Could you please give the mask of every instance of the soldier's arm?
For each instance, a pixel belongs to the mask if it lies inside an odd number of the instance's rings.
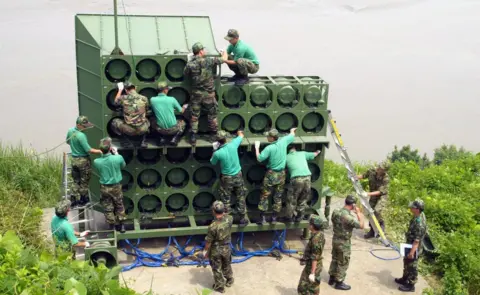
[[[187,64],[184,69],[183,73],[185,77],[189,77],[191,73],[190,67],[187,65],[189,64]]]
[[[118,158],[118,162],[121,168],[124,168],[126,165],[126,163],[122,155],[116,155]]]
[[[205,238],[206,242],[206,244],[204,248],[204,254],[206,258],[208,256],[208,252],[210,248],[211,243],[213,242],[215,237],[214,236],[213,230],[209,227],[207,234]]]
[[[408,256],[409,259],[414,259],[415,252],[417,251],[419,246],[420,240],[422,240],[426,232],[426,227],[422,225],[424,224],[418,220],[416,220],[416,225],[414,229],[414,241],[412,244],[412,248]]]
[[[317,156],[318,156],[319,153],[320,155],[320,151],[315,151],[317,152],[304,152],[305,157],[308,162],[308,160],[312,160]]]
[[[256,156],[258,161],[261,162],[262,162],[268,159],[270,154],[270,150],[271,146],[267,146],[260,154],[258,150],[256,150]]]
[[[242,131],[238,131],[237,134],[238,136],[234,139],[232,140],[232,144],[237,148],[238,148],[243,140],[244,136],[244,133]]]
[[[381,185],[377,191],[367,193],[369,196],[380,197],[387,194],[388,192],[389,178],[386,176],[385,175],[382,186]]]
[[[212,165],[216,165],[218,161],[218,157],[216,156],[216,152],[214,152],[211,159],[210,158],[210,162]]]
[[[91,147],[88,142],[86,137],[85,135],[83,136],[79,136],[78,138],[81,145],[84,150],[85,151],[92,154],[102,154],[102,151],[98,149],[91,148]]]

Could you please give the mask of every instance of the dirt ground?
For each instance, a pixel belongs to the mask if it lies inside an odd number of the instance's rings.
[[[331,260],[331,244],[332,232],[331,228],[325,231],[326,241],[324,254],[321,289],[321,294],[340,294],[344,292],[353,293],[357,295],[378,294],[402,294],[393,279],[402,275],[402,259],[392,260],[382,260],[375,257],[370,253],[370,249],[385,249],[374,254],[386,258],[395,258],[399,254],[373,241],[364,241],[363,236],[363,231],[354,231],[352,239],[352,252],[350,264],[345,282],[353,287],[350,291],[343,291],[337,290],[328,285],[328,270]],[[284,295],[297,294],[296,290],[303,267],[299,263],[299,254],[290,255],[284,254],[281,260],[271,257],[254,257],[244,262],[232,265],[234,274],[235,282],[233,286],[227,289],[226,294],[236,295],[251,294],[271,295],[275,294]],[[210,266],[206,268],[193,266],[182,266],[178,267],[158,267],[154,268],[138,267],[120,274],[130,287],[141,293],[151,289],[157,294],[163,295],[172,294],[195,294],[205,288],[212,288],[213,278]],[[271,247],[273,234],[269,231],[260,233],[245,233],[244,247],[249,250],[259,250]],[[302,230],[291,230],[287,232],[286,248],[303,251],[307,241],[301,239]],[[162,251],[167,242],[166,238],[142,240],[141,249],[150,253],[158,253]],[[119,250],[118,257],[120,265],[130,265],[135,259]],[[422,290],[428,286],[425,280],[420,277],[416,287],[416,292],[408,294],[422,294]],[[52,210],[45,210],[45,219],[44,229],[49,233],[49,222],[51,218]],[[342,206],[343,200],[334,198],[331,203],[333,208]],[[98,227],[103,228],[103,216],[95,213],[95,220],[99,220]],[[178,242],[182,245],[184,239],[180,238]],[[232,237],[232,242],[237,238]]]

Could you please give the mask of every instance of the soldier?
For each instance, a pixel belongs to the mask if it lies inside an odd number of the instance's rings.
[[[213,57],[205,57],[206,51],[202,44],[198,42],[191,47],[194,54],[192,58],[187,64],[184,70],[184,76],[189,77],[192,81],[192,85],[190,105],[191,115],[191,131],[190,142],[193,146],[196,145],[196,136],[198,132],[198,122],[202,108],[207,113],[209,129],[212,137],[216,135],[217,131],[217,109],[218,105],[215,97],[214,78],[215,67],[220,65],[225,61],[221,58]]]
[[[387,172],[387,167],[385,162],[374,170],[372,168],[362,175],[357,175],[357,179],[363,179],[368,178],[369,182],[369,186],[370,192],[365,194],[370,197],[369,199],[369,203],[381,227],[383,232],[385,232],[385,225],[382,213],[386,205],[388,197],[388,193],[389,179]],[[375,237],[375,233],[372,224],[370,224],[370,231],[366,234],[364,236],[365,239],[369,239]]]
[[[76,121],[76,127],[73,127],[68,130],[66,138],[66,143],[70,145],[72,160],[72,177],[74,182],[74,186],[71,198],[71,207],[84,206],[89,203],[89,193],[88,188],[91,175],[91,160],[89,154],[101,154],[101,151],[90,147],[87,137],[83,132],[86,128],[90,128],[94,125],[89,122],[87,116],[79,116]]]
[[[316,295],[320,294],[320,282],[323,265],[323,252],[325,243],[325,239],[323,230],[327,227],[327,221],[316,215],[311,215],[309,229],[313,233],[305,249],[303,258],[305,259],[306,264],[300,278],[297,290],[299,295]]]
[[[146,137],[149,131],[150,122],[148,120],[146,116],[149,109],[149,103],[148,98],[136,92],[136,87],[128,81],[123,84],[120,84],[115,99],[115,106],[122,106],[124,119],[117,118],[113,119],[111,124],[112,130],[116,135],[138,136],[142,136],[141,147],[147,148]],[[122,95],[123,88],[125,89],[126,95]]]
[[[176,110],[183,113],[188,105],[181,106],[175,98],[167,95],[168,91],[171,89],[166,82],[159,82],[157,88],[158,92],[158,96],[152,97],[150,101],[152,109],[155,115],[151,119],[151,125],[153,130],[160,134],[158,144],[163,146],[166,142],[165,137],[169,136],[173,137],[169,143],[175,147],[183,134],[186,125],[184,120],[176,118],[174,111]]]
[[[398,287],[400,291],[409,292],[415,292],[415,285],[417,281],[418,273],[418,257],[423,253],[423,241],[427,231],[426,217],[423,212],[424,210],[424,203],[422,200],[418,199],[409,204],[410,211],[412,212],[413,216],[410,222],[408,230],[405,235],[407,244],[411,244],[412,247],[408,255],[404,257],[404,263],[403,276],[400,278],[395,278],[395,282],[403,286]],[[414,254],[418,251],[418,255]]]
[[[240,226],[245,226],[249,223],[246,217],[246,205],[245,201],[246,195],[245,187],[238,154],[238,149],[244,137],[244,133],[240,131],[237,132],[238,136],[229,143],[227,143],[227,133],[224,131],[219,131],[217,135],[218,147],[212,156],[210,163],[215,166],[219,161],[221,166],[220,185],[219,194],[222,201],[225,205],[226,212],[230,210],[230,199],[232,194],[236,194],[237,200],[238,212],[242,217],[240,221]]]
[[[125,219],[125,212],[123,203],[122,178],[122,174],[121,169],[126,166],[123,156],[118,154],[115,148],[111,146],[111,139],[107,137],[102,139],[100,143],[100,148],[103,153],[102,157],[94,160],[94,167],[98,170],[100,177],[100,189],[101,197],[100,202],[104,210],[104,214],[107,222],[110,226],[110,228],[124,233],[125,230],[123,222]]]
[[[321,153],[320,151],[312,152],[297,151],[293,145],[289,148],[289,152],[286,159],[286,166],[290,176],[290,184],[287,195],[287,217],[288,221],[292,220],[293,216],[295,216],[294,222],[300,222],[303,218],[304,213],[307,207],[307,199],[311,192],[311,172],[308,166],[308,160],[312,160]]]
[[[328,282],[329,286],[335,284],[334,288],[340,290],[350,290],[352,287],[344,283],[344,281],[350,260],[351,248],[351,238],[353,229],[364,229],[364,217],[359,208],[355,207],[355,198],[349,194],[345,200],[345,207],[333,211],[331,219],[333,227],[332,250],[332,260],[330,266],[329,273],[330,277]],[[350,214],[353,210],[357,216],[358,220]]]
[[[277,214],[281,211],[282,205],[282,198],[285,182],[285,171],[287,152],[287,146],[294,141],[296,128],[292,128],[289,135],[279,139],[279,133],[275,128],[265,133],[270,144],[260,153],[259,151],[260,143],[259,141],[255,141],[256,157],[259,162],[262,162],[268,159],[267,169],[263,182],[261,197],[258,207],[261,212],[260,215],[260,220],[256,223],[261,225],[266,223],[264,212],[268,209],[268,199],[273,188],[276,191],[274,195],[274,202],[272,220],[271,219],[272,225],[276,223]]]
[[[230,29],[224,38],[231,44],[227,47],[227,51],[223,53],[223,57],[226,61],[225,62],[228,66],[235,74],[229,81],[233,82],[234,81],[236,85],[243,85],[249,81],[248,74],[254,74],[258,72],[259,68],[259,62],[255,53],[251,46],[245,43],[239,39],[239,35],[238,31],[234,29]]]
[[[231,242],[231,229],[233,222],[233,216],[225,214],[225,205],[220,201],[215,201],[212,206],[212,212],[215,219],[209,226],[206,238],[206,244],[203,253],[204,257],[209,259],[214,277],[214,281],[213,290],[221,293],[225,293],[225,286],[228,287],[232,286],[234,282],[233,273],[231,266],[232,259],[230,246]]]
[[[71,201],[64,199],[57,203],[55,210],[55,215],[52,219],[51,224],[51,230],[53,239],[55,244],[56,250],[61,250],[69,252],[72,252],[72,258],[75,259],[76,252],[74,247],[89,247],[89,243],[85,241],[79,241],[77,236],[85,237],[89,232],[87,231],[81,233],[75,232],[73,226],[69,222],[67,217],[71,207]]]

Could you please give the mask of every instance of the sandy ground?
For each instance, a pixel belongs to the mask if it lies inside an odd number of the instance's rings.
[[[340,294],[344,292],[354,293],[358,295],[377,294],[402,294],[393,279],[401,276],[403,267],[401,259],[393,260],[382,260],[375,257],[370,253],[370,249],[387,249],[376,253],[380,257],[391,258],[397,257],[397,253],[389,250],[373,241],[364,241],[362,231],[355,231],[352,240],[352,252],[350,264],[345,282],[353,287],[350,291],[344,291],[336,290],[327,284],[328,278],[328,270],[331,260],[331,244],[332,232],[331,228],[325,231],[326,241],[324,253],[321,290],[321,294]],[[272,257],[255,257],[243,262],[232,265],[235,279],[234,285],[226,290],[226,294],[257,294],[268,295],[272,294],[290,295],[297,294],[296,290],[299,278],[303,268],[299,263],[299,254],[284,255],[280,261]],[[179,267],[162,267],[154,268],[140,267],[121,273],[130,287],[141,293],[151,289],[157,294],[196,294],[204,288],[211,288],[214,281],[210,267],[183,266]],[[245,234],[244,245],[249,251],[270,248],[273,234],[269,232]],[[286,248],[295,249],[303,251],[307,241],[301,239],[302,230],[292,230],[287,232]],[[151,253],[159,253],[166,244],[167,239],[149,239],[141,241],[141,249]],[[135,258],[118,251],[119,264],[126,265],[131,264]],[[416,287],[416,292],[411,294],[422,294],[422,290],[428,286],[425,280],[420,277]],[[45,210],[45,230],[49,230],[49,221],[53,210]],[[333,199],[332,207],[339,207],[342,203],[342,199]],[[96,220],[103,220],[102,215],[96,215]],[[185,242],[181,237],[179,243]]]

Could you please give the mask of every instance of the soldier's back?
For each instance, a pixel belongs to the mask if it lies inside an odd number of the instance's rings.
[[[214,76],[215,66],[221,64],[220,60],[218,58],[202,57],[195,57],[187,63],[186,67],[191,77],[192,81],[192,91],[203,91],[212,92],[215,90],[214,85]]]
[[[334,235],[332,240],[350,240],[352,235],[353,229],[360,227],[359,223],[356,218],[353,217],[348,210],[344,208],[335,209],[332,214],[331,221],[332,219],[333,231]]]
[[[148,98],[133,91],[132,91],[123,98],[121,103],[123,107],[125,122],[130,125],[134,126],[138,126],[142,125],[147,121],[146,116],[148,105]]]

